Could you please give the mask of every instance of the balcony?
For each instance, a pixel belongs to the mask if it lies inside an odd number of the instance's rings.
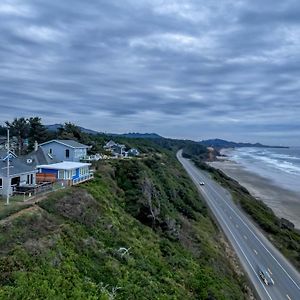
[[[75,179],[72,180],[72,185],[76,185],[90,180],[94,178],[94,176],[93,172],[89,172],[91,173],[84,175],[79,178]]]

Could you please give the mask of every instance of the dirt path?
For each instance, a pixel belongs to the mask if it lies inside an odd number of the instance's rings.
[[[32,211],[36,211],[41,210],[43,209],[41,208],[37,205],[36,204],[50,196],[48,195],[54,191],[51,191],[39,196],[34,197],[26,201],[18,202],[13,204],[15,208],[16,207],[20,207],[20,210],[0,220],[0,225],[3,225],[11,221],[24,213]],[[26,207],[22,209],[22,206]],[[29,204],[29,208],[28,206]]]
[[[41,209],[38,205],[33,204],[32,206],[22,209],[19,211],[15,213],[14,213],[7,217],[1,220],[0,221],[0,226],[6,225],[5,224],[10,222],[16,218],[24,214],[25,213],[31,212],[35,212],[42,211],[42,207]]]

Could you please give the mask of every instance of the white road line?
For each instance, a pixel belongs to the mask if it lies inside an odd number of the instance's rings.
[[[261,241],[253,231],[248,225],[235,211],[225,200],[226,205],[228,206],[230,210],[234,212],[234,213],[242,222],[253,235],[257,240],[270,255],[276,262],[285,273],[288,277],[300,291],[300,287],[298,285],[292,278],[284,268],[272,254]],[[219,193],[210,186],[210,184],[206,184],[222,199],[223,198]]]
[[[261,282],[260,278],[252,265],[244,251],[231,230],[227,224],[224,220],[221,214],[218,214],[219,216],[222,220],[224,224],[225,225],[232,236],[234,240],[240,249],[240,250],[244,256],[252,270],[255,275],[258,279],[266,293],[271,300],[273,299],[262,282]],[[215,212],[219,212],[218,211],[215,205],[211,200],[210,203],[214,208]],[[207,198],[209,198],[205,191],[204,193],[205,193]]]
[[[273,275],[270,269],[271,268],[268,268],[268,272],[272,275]]]
[[[237,229],[239,226],[238,224],[235,225]]]
[[[242,222],[253,235],[256,239],[276,262],[284,272],[287,276],[294,284],[300,291],[300,289],[298,285],[288,273],[284,268],[272,254],[266,247],[263,243],[256,235],[253,231],[236,212],[227,202],[228,201],[224,201],[231,211],[235,212],[234,213]],[[191,176],[196,184],[198,183],[194,176],[190,173],[196,173],[197,177],[200,172],[194,165],[190,164],[191,168],[193,172],[188,172]],[[212,187],[210,183],[207,183],[207,186],[211,188],[211,190],[219,196],[222,201],[223,197],[213,188]],[[209,200],[209,198],[206,193],[205,193],[208,198]],[[188,167],[186,168],[191,171]],[[203,190],[202,190],[203,192],[205,191]],[[211,200],[210,203],[212,202]]]
[[[247,236],[245,235],[244,234],[244,239],[247,240]]]
[[[254,248],[253,250],[256,255],[258,254],[258,253]]]
[[[286,296],[288,300],[292,300],[290,296],[287,294]]]
[[[232,216],[230,216],[230,219],[232,219]]]

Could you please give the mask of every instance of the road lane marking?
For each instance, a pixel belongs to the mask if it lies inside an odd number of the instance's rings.
[[[258,254],[258,253],[254,248],[253,250],[256,255]]]
[[[287,294],[286,296],[288,300],[292,300],[290,296]]]
[[[256,239],[269,254],[280,267],[288,277],[294,284],[300,291],[300,287],[298,285],[289,274],[285,269],[273,255],[266,247],[263,243],[244,220],[240,217],[238,213],[225,201],[225,202],[228,207],[242,222],[253,235]],[[211,187],[210,183],[207,183],[207,186],[209,186],[213,192],[217,194],[220,198],[221,199],[223,198],[215,189]],[[207,195],[208,199],[210,198]],[[201,171],[195,170],[199,172]],[[233,205],[235,205],[234,202]],[[212,202],[211,200],[210,202]]]
[[[231,211],[233,211],[235,215],[239,218],[256,239],[269,254],[280,267],[297,288],[300,289],[298,285],[279,262],[266,247],[260,239],[253,231],[249,226],[248,224],[244,222],[237,212],[226,202],[228,201],[224,201]],[[190,162],[189,161],[186,163],[181,161],[182,165],[187,168],[186,169],[187,173],[190,175],[196,185],[198,185],[198,183],[194,176],[199,177],[199,175],[201,171]],[[206,197],[208,198],[208,202],[214,207],[219,216],[223,219],[223,217],[221,216],[216,208],[214,203],[205,191],[201,189],[200,194],[202,190],[202,192],[205,193]],[[211,190],[213,192],[222,200],[223,198],[213,187],[212,189],[211,183],[207,183],[207,185]],[[256,275],[259,278],[252,266],[249,262],[247,257],[245,256],[246,259]],[[271,300],[272,299],[269,294],[266,290],[264,286],[263,287],[269,296]],[[230,231],[227,224],[223,221],[225,225],[228,229]],[[234,203],[232,203],[235,208]],[[242,213],[239,211],[238,209],[239,213]],[[241,251],[243,252],[242,248]]]
[[[247,240],[247,236],[245,235],[244,234],[244,239]]]
[[[270,300],[274,300],[273,299],[267,290],[265,286],[262,282],[259,276],[252,265],[242,248],[240,244],[239,243],[231,230],[225,221],[222,215],[220,214],[218,214],[219,216],[222,220],[224,224],[225,225],[232,236],[232,237],[240,249],[240,250],[244,256],[246,260],[251,268],[253,272],[258,279],[261,285],[265,291]],[[214,203],[212,202],[209,203],[213,206],[213,207],[215,210],[215,212],[219,212],[218,211]],[[205,191],[204,194],[208,197],[207,193]]]
[[[235,225],[237,229],[239,226],[238,224]]]
[[[271,268],[268,268],[268,272],[272,275],[273,275],[270,269]]]
[[[232,219],[232,216],[228,217],[231,219]]]

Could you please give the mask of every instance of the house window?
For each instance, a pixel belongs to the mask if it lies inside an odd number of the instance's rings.
[[[27,175],[26,184],[30,184],[30,175]]]
[[[52,148],[49,149],[49,154],[52,154]]]
[[[64,179],[64,170],[59,170],[58,173],[58,179]]]
[[[14,177],[13,179],[12,177],[11,184],[12,185],[16,185],[17,187],[20,183],[20,177]]]
[[[65,153],[66,158],[69,158],[70,156],[70,151],[71,150],[67,149],[66,148]]]
[[[4,188],[3,187],[3,182],[1,177],[0,179],[0,189]]]
[[[30,181],[32,185],[34,182],[34,175],[32,174],[30,175],[31,179]]]
[[[73,178],[76,174],[76,169],[73,169],[72,172],[72,176]]]
[[[89,169],[86,167],[82,168],[80,168],[80,176],[83,176],[89,173]]]

